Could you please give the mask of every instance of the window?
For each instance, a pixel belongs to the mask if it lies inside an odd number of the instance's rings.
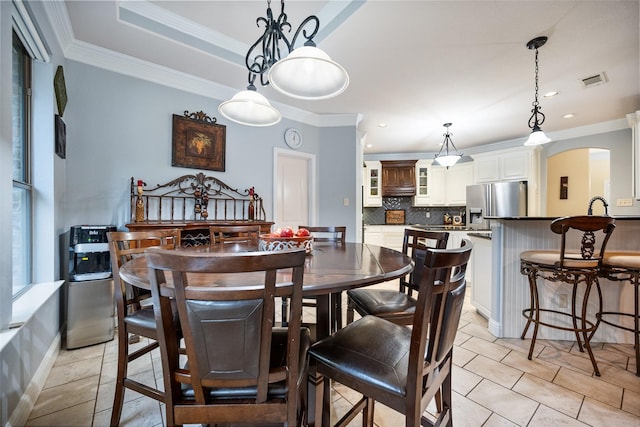
[[[13,36],[12,63],[12,77],[13,82],[12,95],[13,173],[12,251],[13,255],[13,297],[24,291],[32,282],[32,198],[31,151],[31,59],[15,32]]]

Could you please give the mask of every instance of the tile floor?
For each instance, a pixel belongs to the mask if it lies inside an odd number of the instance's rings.
[[[454,353],[453,388],[453,419],[455,427],[476,426],[640,426],[640,377],[635,376],[634,352],[631,345],[592,344],[602,374],[600,378],[594,376],[588,356],[578,352],[573,342],[539,341],[533,361],[527,360],[529,341],[517,339],[497,339],[487,331],[487,323],[467,301],[459,328]],[[118,342],[114,341],[70,351],[62,349],[27,422],[27,426],[108,426],[114,390]],[[164,426],[163,407],[157,402],[127,389],[121,422],[121,426]],[[148,382],[161,381],[159,353],[155,352],[133,363],[129,371]],[[337,383],[334,387],[332,418],[343,413],[348,404],[357,400],[360,395]],[[376,405],[375,422],[378,427],[395,427],[404,423],[403,416],[382,405]],[[396,288],[395,282],[381,285]],[[360,425],[359,417],[351,425]]]

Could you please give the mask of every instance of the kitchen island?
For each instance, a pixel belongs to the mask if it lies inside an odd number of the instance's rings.
[[[541,249],[559,249],[561,237],[550,230],[550,223],[556,218],[546,217],[511,217],[509,218],[491,218],[492,238],[491,242],[492,264],[491,306],[488,327],[490,332],[497,337],[519,338],[526,323],[521,311],[529,306],[530,295],[527,277],[520,273],[520,253],[526,250]],[[620,250],[640,250],[640,217],[616,216],[616,227],[607,245],[607,251]],[[611,282],[605,279],[600,279],[605,309],[633,313],[633,290],[631,285]],[[564,300],[561,295],[570,295],[571,290],[563,285],[548,282],[547,286],[540,286],[540,297],[545,305],[562,311],[567,309],[559,304]],[[601,323],[592,341],[601,342],[632,343],[634,338],[631,333]],[[574,333],[546,328],[540,328],[538,338],[543,339],[566,340],[575,340]],[[589,303],[589,316],[594,318],[597,305],[597,294],[593,293]]]

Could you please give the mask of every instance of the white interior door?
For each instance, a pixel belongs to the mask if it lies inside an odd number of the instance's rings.
[[[300,225],[313,225],[314,219],[315,181],[315,156],[305,153],[300,153],[288,150],[275,149],[274,158],[274,228],[289,226],[295,230]]]

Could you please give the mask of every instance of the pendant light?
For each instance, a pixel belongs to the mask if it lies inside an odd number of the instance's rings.
[[[258,127],[270,126],[280,122],[282,117],[280,112],[270,104],[266,97],[258,93],[254,85],[250,83],[246,90],[242,91],[235,95],[229,100],[225,101],[218,106],[218,111],[226,118],[239,124]]]
[[[283,31],[291,32],[291,25],[284,10],[284,0],[281,0],[281,14],[275,19],[270,5],[272,0],[267,0],[266,17],[257,17],[256,24],[264,26],[264,32],[249,49],[245,58],[245,65],[249,72],[249,85],[246,91],[241,91],[230,100],[222,103],[219,108],[220,113],[227,118],[238,123],[253,126],[269,126],[281,120],[281,114],[261,95],[257,94],[254,83],[259,75],[261,86],[271,85],[278,91],[292,98],[307,100],[318,100],[334,97],[345,91],[349,83],[349,77],[345,69],[334,61],[324,52],[317,48],[313,39],[319,30],[319,19],[314,15],[308,16],[299,26],[290,41]],[[305,40],[304,45],[298,48],[294,46],[300,34]],[[288,56],[281,59],[281,52]]]
[[[552,140],[546,136],[542,130],[541,127],[545,120],[545,116],[541,111],[538,99],[538,92],[539,88],[538,83],[538,74],[539,70],[538,65],[538,49],[544,45],[549,38],[542,36],[530,40],[527,44],[527,48],[531,50],[535,49],[535,95],[533,104],[532,114],[527,125],[533,130],[524,145],[529,146],[539,145],[547,143]]]
[[[454,165],[462,157],[462,153],[458,152],[450,137],[449,128],[453,123],[444,123],[443,125],[446,129],[445,138],[439,152],[435,156],[435,161],[441,165],[447,168]],[[454,149],[450,152],[449,144]]]

